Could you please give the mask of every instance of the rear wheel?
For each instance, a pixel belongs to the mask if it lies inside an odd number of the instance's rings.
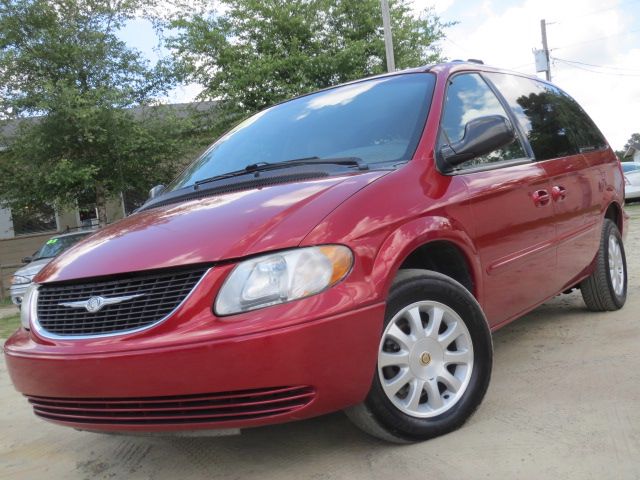
[[[482,400],[488,386],[492,363],[492,347],[490,331],[481,309],[475,299],[462,285],[439,273],[421,270],[406,270],[400,272],[392,288],[388,301],[384,328],[379,345],[377,368],[370,391],[365,402],[346,411],[350,419],[366,432],[383,439],[395,442],[410,442],[424,440],[447,433],[458,428],[470,417]]]
[[[597,255],[595,269],[591,276],[584,280],[580,286],[583,298],[588,309],[594,311],[611,311],[620,309],[626,301],[627,293],[627,277],[626,258],[621,235],[615,223],[608,219],[604,220],[600,245]]]

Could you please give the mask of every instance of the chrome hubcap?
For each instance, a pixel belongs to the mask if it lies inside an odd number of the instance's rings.
[[[625,279],[624,264],[621,246],[617,237],[613,235],[610,235],[608,243],[608,259],[610,278],[614,293],[619,296],[623,294],[625,285]]]
[[[422,301],[410,305],[398,312],[388,324],[383,334],[379,348],[378,363],[378,376],[387,398],[401,411],[410,416],[423,418],[436,416],[445,412],[455,405],[463,395],[468,385],[473,368],[473,347],[470,333],[460,316],[446,305],[432,301]]]

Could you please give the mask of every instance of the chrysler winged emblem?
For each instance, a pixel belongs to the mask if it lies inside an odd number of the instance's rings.
[[[104,306],[122,303],[145,295],[145,293],[125,296],[111,297],[93,296],[86,300],[60,303],[57,305],[72,308],[83,308],[90,313],[95,313],[101,310]]]

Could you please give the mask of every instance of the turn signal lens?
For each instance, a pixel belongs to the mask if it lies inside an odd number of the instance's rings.
[[[328,258],[332,265],[332,275],[329,283],[330,287],[344,278],[350,270],[353,264],[353,258],[350,250],[342,246],[331,245],[329,246],[325,246],[319,247],[320,252]]]

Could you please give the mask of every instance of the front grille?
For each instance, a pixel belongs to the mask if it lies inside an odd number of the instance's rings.
[[[293,412],[309,404],[315,395],[315,390],[308,386],[283,386],[269,388],[239,391],[177,396],[137,398],[98,398],[76,399],[26,396],[34,409],[34,414],[49,420],[74,423],[101,425],[152,425],[212,423],[240,420],[256,419]]]
[[[88,280],[81,283],[71,282],[43,285],[39,288],[37,306],[37,325],[47,334],[72,337],[85,336],[96,336],[123,332],[147,327],[161,320],[173,311],[188,295],[209,267],[196,268],[141,274],[129,274],[102,280]],[[83,301],[99,296],[107,299],[141,294],[141,296],[116,304],[103,306],[99,311],[92,313],[85,308],[70,307],[59,305],[63,303]]]

